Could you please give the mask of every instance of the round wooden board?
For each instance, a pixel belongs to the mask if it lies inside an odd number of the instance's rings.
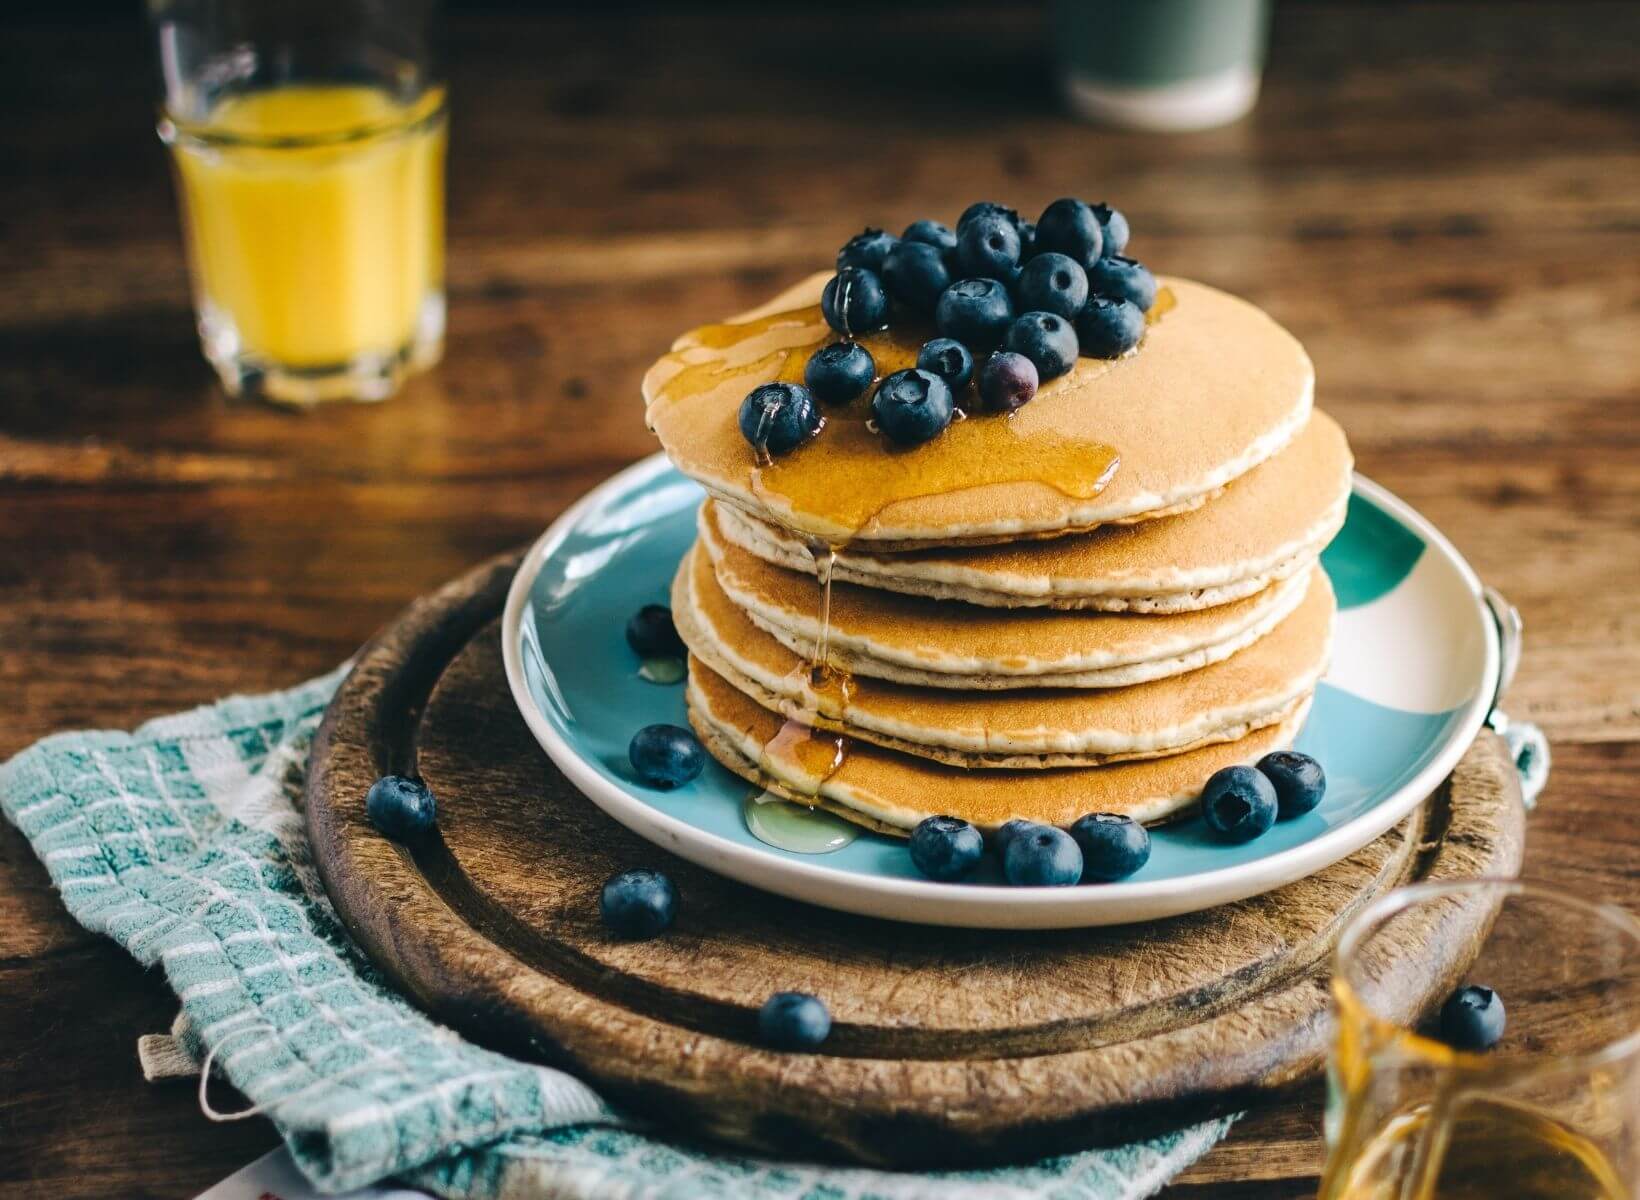
[[[1368,848],[1314,877],[1242,903],[1139,927],[1026,933],[923,928],[840,914],[758,892],[673,857],[609,820],[565,780],[529,735],[503,678],[496,620],[518,558],[496,559],[413,605],[366,647],[332,703],[312,751],[306,815],[321,874],[343,920],[379,967],[429,1011],[479,1042],[576,1071],[613,1099],[679,1132],[767,1152],[908,1167],[993,1163],[1107,1143],[1243,1105],[1318,1069],[1328,1030],[1327,956],[1342,922],[1386,889],[1416,880],[1516,873],[1524,824],[1516,776],[1499,739],[1485,731],[1432,801]],[[683,897],[675,929],[653,942],[623,943],[606,936],[597,917],[597,893],[608,875],[639,865],[665,869]],[[379,836],[365,819],[364,793],[381,773],[420,770],[440,798],[440,835],[409,850]],[[1419,969],[1421,1008],[1454,987],[1491,923],[1491,911],[1454,908],[1399,948]],[[768,994],[788,988],[823,996],[836,1022],[823,1054],[791,1055],[759,1048],[755,1013]]]

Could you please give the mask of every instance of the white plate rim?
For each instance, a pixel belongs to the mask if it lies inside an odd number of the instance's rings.
[[[528,549],[509,588],[500,629],[505,672],[513,699],[533,735],[560,770],[602,811],[641,837],[703,867],[758,888],[828,908],[885,919],[954,927],[1031,929],[1076,928],[1154,920],[1210,908],[1266,892],[1324,869],[1378,838],[1432,794],[1466,752],[1488,714],[1498,681],[1500,648],[1478,576],[1444,534],[1405,501],[1356,472],[1351,487],[1413,529],[1458,572],[1468,588],[1482,636],[1484,663],[1479,684],[1460,714],[1456,730],[1432,761],[1379,805],[1305,843],[1258,860],[1180,878],[1065,888],[972,887],[912,879],[868,876],[813,863],[785,859],[707,832],[627,794],[595,771],[553,727],[528,690],[523,667],[522,620],[537,575],[585,513],[613,493],[633,488],[671,467],[664,453],[658,452],[612,475],[566,509]]]

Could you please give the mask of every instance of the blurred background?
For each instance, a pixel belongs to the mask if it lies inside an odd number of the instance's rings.
[[[169,163],[156,133],[155,40],[137,0],[9,0],[0,16],[0,696],[0,758],[65,727],[122,726],[231,692],[273,689],[331,668],[412,597],[534,536],[570,501],[617,468],[653,450],[637,389],[643,371],[681,330],[746,308],[829,262],[860,227],[954,218],[973,199],[995,199],[1031,214],[1066,193],[1116,204],[1133,222],[1133,253],[1159,272],[1195,277],[1250,298],[1299,335],[1317,364],[1319,400],[1346,426],[1361,469],[1423,511],[1522,609],[1530,634],[1510,713],[1542,724],[1555,744],[1556,784],[1534,827],[1531,869],[1573,889],[1617,894],[1638,861],[1614,822],[1598,857],[1579,832],[1632,799],[1640,755],[1640,419],[1640,82],[1640,5],[1596,0],[1276,3],[1258,107],[1218,128],[1167,134],[1095,125],[1069,112],[1056,65],[1066,44],[1045,3],[451,3],[441,38],[450,86],[446,344],[443,362],[380,405],[331,405],[307,414],[229,399],[200,353]],[[163,984],[69,922],[20,838],[0,826],[0,888],[15,904],[0,959],[11,1004],[0,1054],[0,1155],[52,1179],[54,1196],[127,1194],[110,1181],[158,1173],[180,1194],[218,1179],[273,1142],[264,1122],[205,1128],[186,1089],[148,1091],[131,1061],[131,1031],[166,1028],[175,1006]],[[1319,1092],[1250,1120],[1170,1195],[1313,1195],[1319,1152]]]

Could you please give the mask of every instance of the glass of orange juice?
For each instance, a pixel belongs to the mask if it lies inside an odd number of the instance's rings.
[[[203,351],[229,392],[303,407],[334,399],[379,400],[391,395],[409,373],[438,361],[444,332],[443,221],[446,91],[432,51],[437,0],[148,0],[158,40],[163,93],[158,132],[172,154]]]

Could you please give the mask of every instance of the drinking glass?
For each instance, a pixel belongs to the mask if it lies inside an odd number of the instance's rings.
[[[1513,881],[1480,880],[1414,886],[1390,894],[1360,913],[1339,940],[1333,983],[1337,1033],[1329,1070],[1327,1125],[1329,1160],[1320,1196],[1327,1200],[1632,1200],[1640,1186],[1640,923],[1620,908]],[[1442,1040],[1438,1011],[1445,996],[1463,982],[1492,988],[1505,1006],[1502,1039],[1486,1050],[1455,1049]],[[1479,956],[1462,978],[1427,979],[1427,958],[1461,959],[1460,949],[1480,944]]]
[[[163,91],[158,131],[172,155],[202,348],[228,391],[302,406],[333,399],[378,400],[390,395],[409,372],[438,361],[444,332],[443,219],[446,100],[433,46],[434,0],[149,0]]]

